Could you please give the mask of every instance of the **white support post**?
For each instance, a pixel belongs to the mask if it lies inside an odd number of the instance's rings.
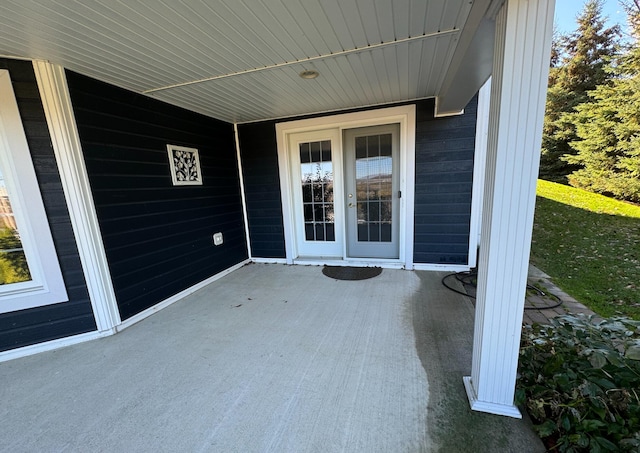
[[[471,376],[463,378],[472,410],[520,418],[521,414],[514,404],[515,386],[535,203],[535,190],[538,171],[553,22],[554,0],[507,0],[496,18],[496,29],[485,186],[482,223],[474,340]]]

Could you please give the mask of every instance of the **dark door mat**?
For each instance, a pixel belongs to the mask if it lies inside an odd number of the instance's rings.
[[[328,266],[324,266],[322,272],[325,276],[339,280],[363,280],[375,277],[381,274],[383,268],[377,267],[360,267]]]

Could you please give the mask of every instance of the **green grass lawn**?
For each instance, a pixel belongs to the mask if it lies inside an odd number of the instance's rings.
[[[537,197],[531,256],[532,263],[551,276],[554,282],[566,292],[602,316],[624,315],[640,320],[640,206],[627,203],[560,184],[538,180]]]

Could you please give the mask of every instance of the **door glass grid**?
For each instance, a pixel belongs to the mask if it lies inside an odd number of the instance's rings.
[[[392,133],[355,137],[355,148],[357,220],[357,240],[361,242],[392,242],[392,171],[393,167],[392,156]]]
[[[310,241],[335,241],[334,193],[333,195],[334,179],[331,151],[331,143],[328,139],[324,141],[306,142],[299,145],[301,168],[301,182],[303,198],[303,210],[305,233],[305,240]]]

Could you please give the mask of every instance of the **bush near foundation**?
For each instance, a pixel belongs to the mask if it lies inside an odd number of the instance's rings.
[[[640,321],[619,317],[601,319],[583,315],[563,315],[551,320],[549,325],[524,326],[521,345],[516,403],[525,406],[534,423],[534,427],[550,451],[567,452],[640,452]]]

